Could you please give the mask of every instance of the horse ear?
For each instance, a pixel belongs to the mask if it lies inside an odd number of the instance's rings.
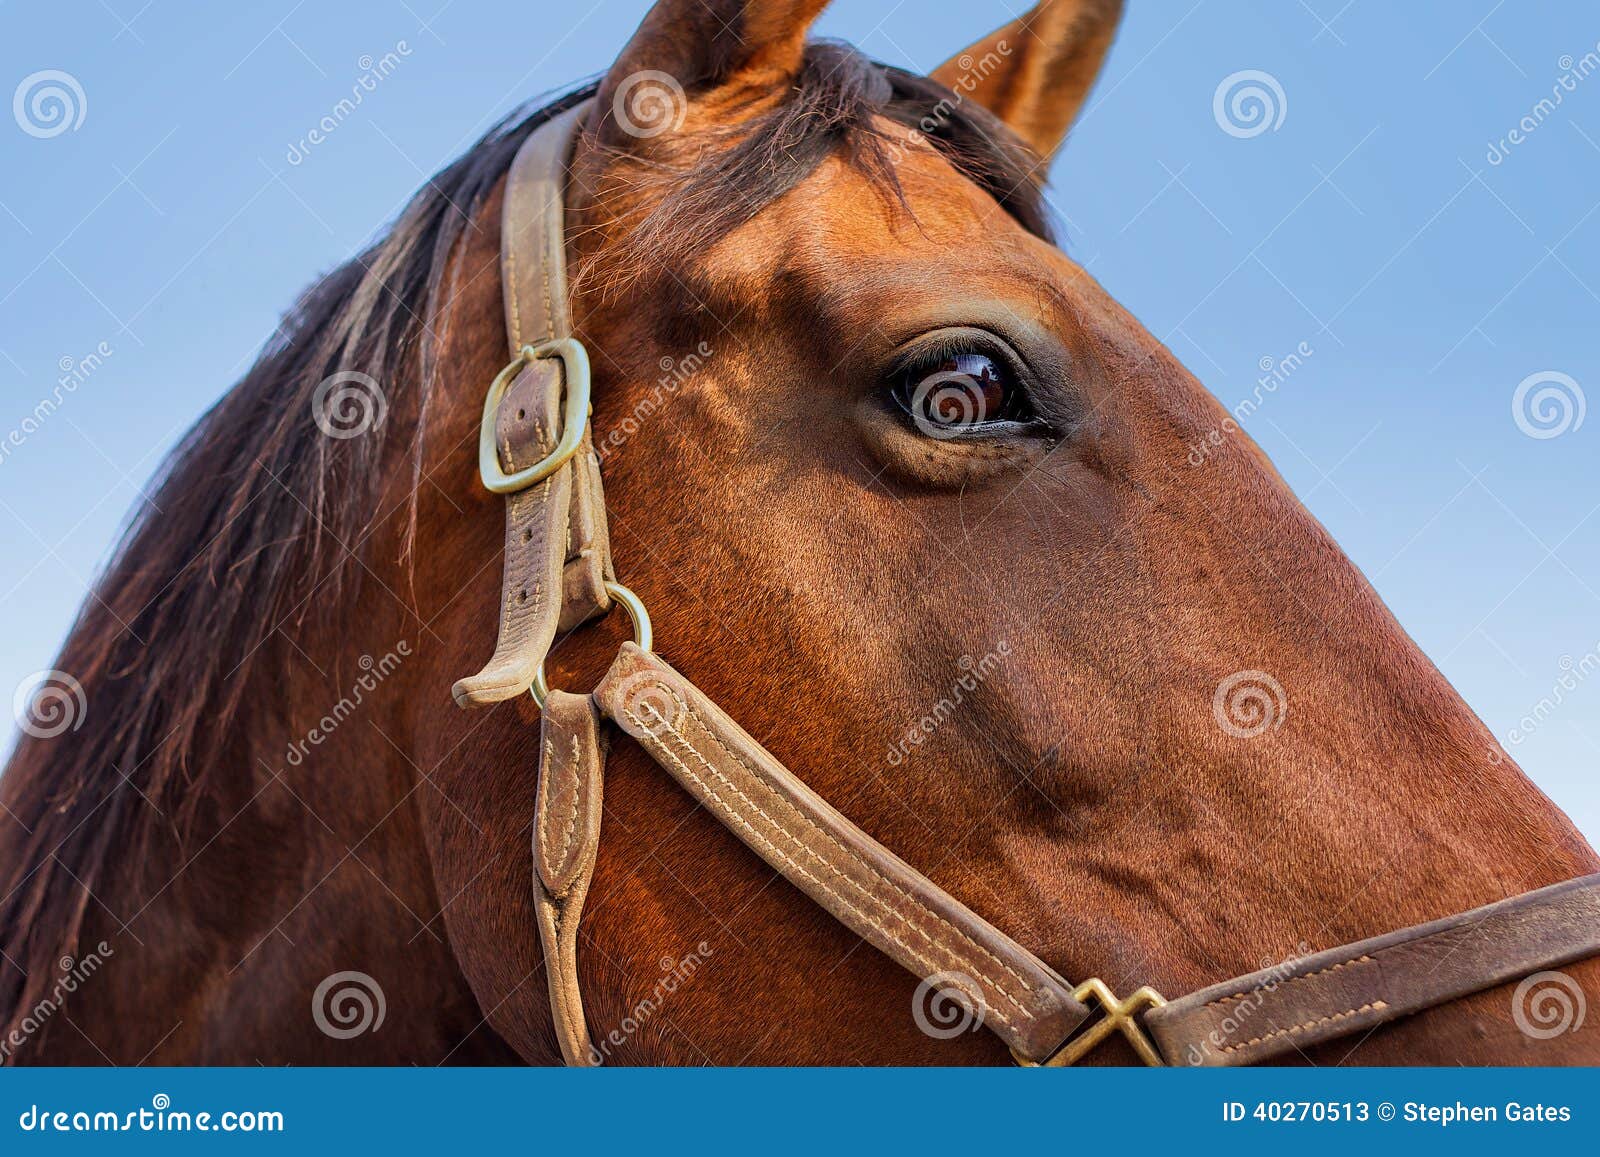
[[[1116,29],[1124,0],[1041,0],[1032,9],[940,66],[930,76],[960,94],[976,101],[1002,120],[1042,157],[1050,157],[1061,144],[1097,76]]]
[[[693,103],[715,98],[720,111],[736,113],[739,106],[783,91],[801,69],[807,30],[830,0],[658,0],[608,73],[598,90],[595,128],[605,142],[620,147],[679,129]]]

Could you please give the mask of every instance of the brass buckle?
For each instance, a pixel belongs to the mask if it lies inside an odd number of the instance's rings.
[[[1085,1031],[1074,1037],[1043,1062],[1031,1061],[1013,1051],[1013,1058],[1022,1067],[1059,1067],[1072,1065],[1089,1053],[1114,1032],[1120,1030],[1141,1060],[1148,1066],[1164,1066],[1164,1061],[1136,1018],[1146,1008],[1161,1007],[1168,1002],[1150,986],[1141,987],[1124,1000],[1119,1000],[1103,980],[1091,977],[1072,992],[1075,999],[1086,1003],[1092,998],[1102,1011],[1103,1016]]]
[[[590,366],[585,347],[576,338],[564,338],[521,347],[515,358],[496,375],[488,390],[480,429],[479,452],[480,477],[487,490],[500,494],[515,493],[544,480],[553,474],[577,452],[586,428],[590,405]],[[557,446],[538,463],[509,474],[502,469],[495,429],[499,404],[510,385],[530,361],[551,356],[559,357],[563,365],[566,391],[563,413],[563,429]]]

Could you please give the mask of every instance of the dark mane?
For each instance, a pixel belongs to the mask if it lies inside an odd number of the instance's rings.
[[[504,120],[417,194],[384,239],[316,284],[290,312],[249,373],[200,420],[170,456],[54,664],[83,686],[88,707],[82,728],[47,739],[22,738],[0,785],[0,919],[0,1035],[27,1016],[62,955],[75,956],[86,911],[120,879],[137,888],[152,843],[181,850],[191,823],[208,805],[207,780],[223,758],[244,698],[271,676],[268,641],[282,628],[336,630],[362,585],[366,561],[388,567],[407,560],[368,560],[369,529],[415,490],[423,458],[440,341],[423,320],[438,313],[453,252],[530,132],[594,92],[592,84],[536,111]],[[1048,237],[1036,162],[995,119],[935,83],[869,62],[843,46],[814,44],[793,98],[740,132],[706,164],[663,176],[663,199],[635,228],[627,248],[656,260],[706,244],[748,220],[840,149],[890,196],[899,196],[887,139],[872,123],[876,116],[916,129],[1025,227]],[[387,418],[361,438],[324,437],[313,417],[320,387],[332,375],[356,371],[378,384]],[[416,531],[413,501],[407,551]]]

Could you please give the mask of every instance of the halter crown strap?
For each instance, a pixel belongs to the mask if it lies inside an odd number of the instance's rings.
[[[636,596],[613,581],[599,468],[588,426],[588,355],[572,336],[565,273],[563,188],[572,139],[589,106],[586,102],[546,122],[523,143],[507,179],[501,253],[513,360],[491,385],[485,407],[479,467],[488,488],[508,495],[505,564],[498,643],[488,666],[453,689],[461,706],[492,704],[531,689],[542,708],[540,765],[533,826],[533,884],[556,1038],[568,1065],[599,1064],[587,1032],[578,975],[578,923],[598,855],[606,734],[601,715],[618,724],[715,817],[778,872],[859,935],[935,988],[970,1003],[1023,1064],[1071,1064],[1118,1031],[1149,1064],[1246,1065],[1371,1027],[1548,968],[1600,953],[1600,873],[1224,982],[1170,1003],[1149,987],[1120,999],[1098,978],[1075,986],[883,846],[821,798],[672,667],[651,652],[649,620]],[[607,610],[614,594],[634,619],[638,644],[625,644],[594,696],[547,691],[538,675],[555,635]]]
[[[557,116],[532,133],[516,155],[506,181],[502,217],[502,270],[512,362],[491,387],[485,411],[481,465],[486,481],[507,494],[504,564],[498,640],[492,657],[478,674],[457,681],[452,692],[459,706],[485,706],[527,692],[559,629],[568,629],[610,608],[604,584],[612,575],[600,472],[587,421],[587,359],[571,334],[565,264],[564,187],[572,140],[591,103],[585,102]],[[559,451],[564,438],[574,439],[574,450],[546,477],[511,488],[517,475],[535,471]]]

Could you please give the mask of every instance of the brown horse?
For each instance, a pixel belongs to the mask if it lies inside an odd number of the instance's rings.
[[[5,1058],[44,1063],[556,1062],[529,883],[537,708],[525,697],[478,714],[458,711],[448,689],[489,651],[496,619],[502,504],[478,485],[474,447],[484,386],[505,361],[498,214],[509,159],[538,124],[593,94],[568,189],[574,315],[595,363],[595,411],[619,567],[655,613],[660,651],[855,822],[1064,974],[1183,993],[1275,960],[1439,917],[1600,868],[1573,825],[1524,777],[1243,433],[1228,433],[1198,467],[1187,448],[1228,425],[1215,399],[1050,240],[1039,183],[1106,55],[1120,6],[1116,0],[1049,0],[923,79],[805,37],[824,0],[661,0],[602,83],[495,131],[420,192],[389,237],[311,290],[252,372],[188,436],[56,662],[83,688],[72,727],[32,727],[0,783],[0,1042]],[[1006,1050],[983,1033],[936,1040],[911,1015],[913,981],[810,903],[693,804],[631,741],[618,738],[606,773],[605,836],[583,930],[582,982],[594,1036],[613,1063],[1002,1063]],[[1508,985],[1309,1052],[1315,1063],[1596,1062],[1600,1029],[1539,1041],[1518,1029]],[[555,686],[592,686],[624,630],[616,617],[571,633],[550,663]],[[957,437],[924,387],[955,370],[983,384]],[[1572,981],[1600,993],[1600,965],[1570,967]]]

